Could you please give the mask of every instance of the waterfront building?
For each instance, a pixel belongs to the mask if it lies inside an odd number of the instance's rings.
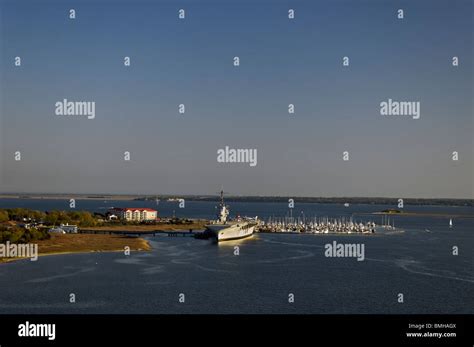
[[[119,219],[129,221],[152,221],[157,219],[157,211],[153,209],[147,208],[114,208],[110,210],[109,209],[109,213],[118,217]]]

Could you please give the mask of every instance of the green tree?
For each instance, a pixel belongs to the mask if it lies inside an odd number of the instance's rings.
[[[0,210],[0,222],[5,222],[9,221],[9,215],[7,211],[5,210]]]

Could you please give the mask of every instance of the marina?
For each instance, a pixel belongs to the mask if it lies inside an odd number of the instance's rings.
[[[332,233],[339,233],[350,234],[354,233],[361,234],[372,234],[383,231],[401,231],[403,230],[395,227],[395,219],[388,216],[382,216],[381,224],[377,224],[373,221],[368,221],[356,220],[353,216],[347,217],[336,217],[332,218],[326,217],[316,217],[310,218],[300,217],[296,218],[292,217],[269,217],[267,222],[261,222],[258,228],[258,232],[289,233],[327,234]]]
[[[375,233],[378,226],[373,222],[368,222],[364,223],[355,221],[351,218],[347,220],[344,218],[317,218],[315,217],[309,221],[291,218],[270,218],[267,222],[262,224],[259,228],[259,232],[296,233],[304,233],[317,234],[321,233],[325,234],[332,233],[359,233],[368,234]],[[386,225],[382,226],[387,228],[390,226]]]

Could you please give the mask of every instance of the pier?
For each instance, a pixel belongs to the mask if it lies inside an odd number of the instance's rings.
[[[188,230],[171,231],[163,230],[141,231],[132,231],[114,230],[116,231],[110,230],[78,230],[78,233],[83,234],[101,234],[118,235],[131,237],[152,236],[161,235],[165,235],[169,237],[195,237],[203,233],[203,231],[198,231],[192,229]]]

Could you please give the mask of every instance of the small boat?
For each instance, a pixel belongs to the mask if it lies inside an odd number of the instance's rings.
[[[449,227],[452,228],[453,227],[453,223],[451,218],[449,222]]]

